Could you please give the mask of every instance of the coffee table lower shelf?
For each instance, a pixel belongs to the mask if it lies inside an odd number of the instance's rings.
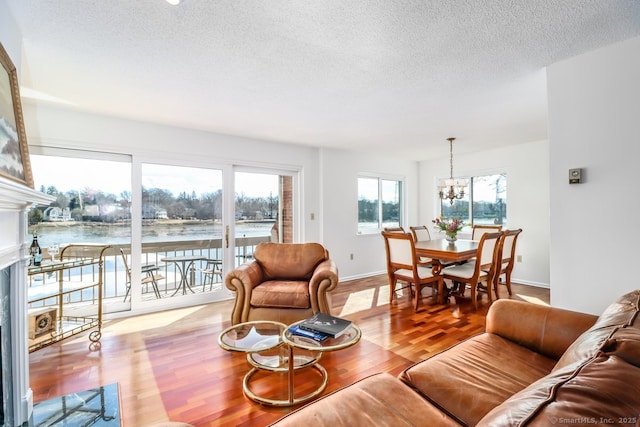
[[[235,325],[223,331],[220,335],[218,341],[220,346],[226,350],[247,353],[247,360],[252,367],[245,375],[243,381],[243,391],[246,397],[260,404],[279,407],[293,406],[305,403],[320,395],[326,388],[328,381],[328,372],[318,362],[321,358],[323,352],[339,350],[353,345],[359,341],[361,334],[360,330],[355,325],[351,326],[347,333],[337,339],[329,339],[321,343],[314,341],[309,338],[292,335],[288,329],[288,326],[278,322],[266,321],[255,321]],[[275,375],[286,375],[287,379],[286,390],[281,390],[279,395],[275,393],[271,396],[255,387],[256,377],[260,372],[270,376]],[[301,370],[314,370],[319,376],[320,380],[318,385],[304,395],[296,397],[295,392],[295,382],[296,372]],[[287,398],[276,398],[285,394]]]

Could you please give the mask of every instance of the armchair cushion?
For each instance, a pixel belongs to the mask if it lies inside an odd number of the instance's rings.
[[[270,280],[262,283],[252,290],[250,303],[252,307],[270,307],[293,308],[310,308],[309,283],[305,281],[279,280]]]
[[[253,256],[262,268],[265,276],[265,280],[273,279],[288,280],[301,280],[310,281],[316,267],[323,261],[329,258],[328,253],[322,245],[316,243],[294,244],[266,243],[261,243],[256,248]]]

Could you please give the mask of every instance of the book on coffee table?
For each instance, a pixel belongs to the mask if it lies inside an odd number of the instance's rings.
[[[339,318],[325,313],[318,312],[310,318],[306,319],[298,325],[301,329],[317,332],[328,335],[334,338],[338,337],[345,333],[348,328],[350,327],[352,322],[346,319]]]
[[[314,341],[321,342],[329,338],[329,335],[321,333],[315,331],[307,330],[302,328],[298,325],[294,325],[289,328],[289,332],[295,335],[313,339]]]

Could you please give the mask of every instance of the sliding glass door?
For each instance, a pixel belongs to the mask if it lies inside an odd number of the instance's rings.
[[[235,170],[234,177],[235,193],[234,208],[235,264],[238,265],[253,258],[253,251],[259,242],[272,242],[291,243],[295,240],[294,186],[295,176],[284,173],[273,173],[266,171],[253,171],[245,169]]]
[[[49,206],[36,207],[29,212],[29,233],[37,235],[45,256],[51,262],[47,250],[49,246],[77,243],[95,243],[111,245],[105,257],[104,272],[104,313],[151,311],[200,304],[234,297],[224,285],[224,278],[229,271],[244,262],[251,261],[256,246],[261,242],[293,242],[299,239],[297,223],[297,193],[298,171],[288,171],[242,167],[226,164],[210,167],[171,164],[167,161],[143,160],[127,155],[38,147],[31,154],[36,189],[57,197]],[[30,286],[40,286],[48,283],[31,283]],[[53,276],[46,279],[55,282]]]
[[[224,261],[223,238],[224,223],[223,212],[223,170],[161,164],[143,163],[141,169],[141,247],[139,263],[134,252],[131,263],[138,266],[142,286],[141,299],[151,301],[170,298],[191,298],[204,302],[228,297],[223,282],[223,268]]]

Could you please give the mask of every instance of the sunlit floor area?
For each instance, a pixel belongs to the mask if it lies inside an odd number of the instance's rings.
[[[249,400],[243,395],[242,382],[250,367],[244,354],[222,350],[217,341],[221,331],[230,326],[230,317],[233,301],[223,301],[199,306],[105,321],[99,345],[91,347],[87,334],[81,334],[30,354],[30,383],[37,402],[117,382],[120,394],[122,425],[136,427],[169,420],[186,422],[198,426],[265,426],[294,409],[265,407]],[[320,362],[328,374],[328,383],[323,395],[371,374],[384,371],[395,375],[412,364],[482,331],[489,303],[485,294],[478,303],[478,310],[474,311],[468,298],[451,299],[448,304],[438,304],[427,289],[419,312],[415,312],[408,290],[397,291],[393,303],[389,301],[389,286],[385,275],[340,283],[333,295],[333,314],[353,320],[362,330],[362,339],[355,345],[343,350],[323,354]],[[549,290],[514,284],[511,298],[549,304]],[[258,380],[258,384],[274,394],[282,393],[287,380],[282,374],[272,374]],[[510,298],[505,288],[500,296]]]

